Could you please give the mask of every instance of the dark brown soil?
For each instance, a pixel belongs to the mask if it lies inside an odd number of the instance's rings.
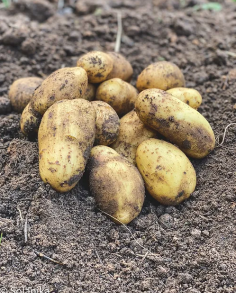
[[[129,225],[136,242],[124,227],[118,226],[97,210],[85,184],[80,184],[67,194],[59,194],[43,183],[39,177],[37,143],[24,138],[19,129],[20,115],[12,112],[7,115],[0,115],[0,230],[3,234],[0,249],[0,292],[23,292],[23,288],[41,289],[45,286],[44,292],[120,292],[138,292],[189,293],[210,292],[214,293],[235,292],[236,259],[235,255],[236,157],[236,129],[234,124],[229,128],[223,145],[217,148],[204,160],[192,160],[197,172],[198,183],[196,190],[189,200],[176,207],[163,207],[147,196],[142,214]],[[73,66],[80,55],[90,50],[114,50],[117,27],[116,9],[122,11],[124,29],[121,46],[121,51],[134,66],[133,84],[141,70],[151,63],[160,60],[172,61],[182,68],[189,87],[194,87],[203,94],[203,103],[199,110],[209,121],[220,140],[225,127],[230,123],[236,122],[236,80],[231,75],[227,77],[230,70],[236,67],[236,5],[230,0],[221,2],[224,8],[219,12],[195,11],[193,5],[208,1],[173,1],[111,0],[104,1],[80,1],[78,13],[73,5],[57,13],[55,3],[48,4],[47,13],[42,17],[43,7],[30,6],[0,11],[0,94],[6,97],[9,86],[15,79],[26,76],[44,77],[61,66]],[[62,263],[58,264],[37,255],[37,251]],[[24,230],[26,217],[28,224],[28,242],[24,241]],[[147,255],[147,249],[153,253]],[[136,241],[146,248],[141,248]]]

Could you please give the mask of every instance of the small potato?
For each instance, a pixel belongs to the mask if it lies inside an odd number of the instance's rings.
[[[88,83],[88,85],[86,91],[83,96],[83,99],[90,101],[93,101],[95,99],[96,93],[96,88],[97,88],[94,84]]]
[[[38,112],[42,115],[45,113],[48,108],[56,102],[65,99],[69,100],[82,98],[86,91],[88,82],[87,75],[86,71],[80,67],[76,67],[72,68],[62,68],[54,72],[45,79],[39,87],[35,90],[34,95],[32,101],[34,110]]]
[[[136,165],[135,157],[138,146],[145,140],[150,138],[159,137],[156,131],[143,124],[143,123],[139,118],[134,110],[133,110],[121,118],[120,123],[120,127],[119,134],[117,139],[111,146],[114,150],[124,157],[130,162]]]
[[[143,205],[145,194],[144,182],[137,168],[112,149],[106,146],[97,146],[92,149],[88,165],[89,170],[91,170],[89,176],[89,182],[91,194],[94,196],[99,209],[100,209],[109,215],[113,221],[119,224],[127,224],[137,217],[141,210]]]
[[[21,116],[20,123],[20,127],[23,134],[27,136],[33,136],[37,134],[38,130],[41,121],[42,115],[37,112],[33,109],[31,101],[25,108]]]
[[[197,111],[165,91],[157,89],[150,89],[143,91],[139,94],[135,105],[137,114],[143,123],[152,128],[164,136],[173,143],[179,146],[179,148],[189,156],[195,158],[202,158],[209,154],[214,149],[215,143],[215,138],[211,127],[207,120]]]
[[[111,72],[107,77],[107,81],[109,79],[115,78],[119,78],[125,81],[130,81],[132,77],[133,73],[133,69],[131,65],[127,59],[122,55],[118,53],[114,52],[109,52],[107,53],[113,60],[113,68]]]
[[[174,64],[170,62],[165,61],[161,61],[149,65],[149,66],[144,69],[138,77],[136,85],[137,88],[140,92],[146,89],[155,88],[163,90],[167,91],[166,90],[177,87],[184,87],[185,85],[185,80],[183,74],[177,65]]]
[[[188,88],[178,87],[180,88],[173,88],[166,91],[183,102],[187,104],[194,109],[198,109],[202,102],[202,97],[198,91],[194,89]]]
[[[100,101],[94,101],[90,103],[93,105],[96,113],[96,129],[95,144],[98,145],[103,145],[107,146],[111,144],[117,139],[119,132],[119,127],[120,123],[119,118],[117,114],[113,108],[108,104],[104,102]]]
[[[119,116],[121,116],[127,113],[133,109],[138,94],[136,89],[130,84],[124,81],[119,78],[115,78],[108,80],[99,85],[99,86],[96,93],[96,100],[101,100],[107,103],[116,111]]]
[[[47,110],[42,119],[40,126],[38,135],[39,151],[39,167],[40,175],[43,181],[50,184],[54,189],[60,192],[66,192],[72,189],[78,182],[83,175],[88,158],[95,139],[95,119],[96,115],[91,103],[83,99],[77,99],[73,100],[62,100],[54,104]]]
[[[13,82],[13,83],[10,87],[8,95],[11,102],[11,104],[13,108],[16,112],[21,113],[30,101],[32,99],[35,89],[39,86],[40,86],[43,81],[43,79],[36,77],[27,77],[25,78],[21,78]]]
[[[176,205],[188,198],[195,189],[196,185],[196,173],[191,163],[184,153],[175,146],[167,142],[156,139],[150,139],[141,143],[137,149],[136,160],[138,168],[144,179],[147,190],[156,200],[165,205]]]

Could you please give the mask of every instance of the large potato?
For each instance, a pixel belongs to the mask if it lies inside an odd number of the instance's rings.
[[[108,104],[104,102],[100,101],[94,101],[90,103],[93,105],[93,106],[96,112],[96,129],[95,144],[100,145],[105,145],[107,146],[111,144],[117,139],[119,132],[119,127],[120,123],[119,118],[117,114],[113,108]]]
[[[164,141],[156,139],[150,139],[141,143],[137,149],[136,160],[138,168],[143,177],[147,189],[154,198],[162,204],[167,205],[176,205],[189,197],[196,187],[196,173],[191,163],[184,153],[174,145]]]
[[[33,109],[32,105],[31,101],[25,108],[21,116],[20,123],[21,132],[27,136],[34,136],[37,134],[38,130],[41,121],[42,115],[37,112]]]
[[[90,102],[83,99],[77,99],[73,100],[63,100],[54,104],[47,110],[42,119],[38,133],[39,153],[39,169],[42,180],[46,183],[48,183],[56,190],[60,192],[66,192],[72,189],[78,182],[83,175],[88,158],[95,139],[95,111]]]
[[[139,118],[134,110],[133,110],[121,118],[120,123],[120,127],[119,134],[117,139],[111,146],[114,150],[127,159],[130,163],[136,164],[135,157],[137,149],[140,143],[147,139],[156,137],[158,136],[156,131],[143,124],[143,123]]]
[[[137,217],[141,210],[143,205],[145,194],[144,182],[137,168],[112,149],[106,146],[97,146],[92,149],[88,167],[90,171],[89,180],[90,190],[96,201],[98,208],[110,215],[112,220],[119,224],[122,223],[127,224]]]
[[[137,114],[143,123],[154,129],[171,141],[179,146],[181,150],[191,157],[196,158],[202,158],[209,154],[214,149],[215,143],[215,138],[211,127],[207,120],[198,112],[183,102],[164,91],[157,89],[148,89],[139,94],[135,105]]]
[[[144,69],[138,77],[136,85],[137,88],[140,92],[146,89],[155,88],[157,88],[165,91],[172,88],[179,87],[184,87],[185,85],[185,80],[183,74],[177,65],[174,64],[170,62],[165,61],[161,61],[149,65],[149,66]]]
[[[88,85],[86,91],[83,96],[83,99],[90,101],[93,101],[95,99],[96,93],[96,86],[94,84],[88,83]]]
[[[119,116],[121,116],[127,113],[133,109],[138,94],[136,89],[130,84],[124,81],[119,78],[115,78],[108,80],[99,85],[99,86],[96,93],[96,100],[101,100],[109,104],[116,111]]]
[[[133,73],[133,69],[131,65],[127,59],[122,55],[118,53],[114,52],[110,52],[106,53],[113,59],[113,68],[111,72],[107,77],[107,79],[118,78],[119,78],[125,81],[130,81],[132,77]]]
[[[43,81],[43,79],[36,77],[27,77],[25,78],[21,78],[13,82],[13,83],[10,87],[8,95],[11,102],[11,104],[13,108],[16,112],[21,113],[30,101],[32,99],[35,89],[39,86],[40,86]]]
[[[54,72],[45,79],[39,87],[35,90],[34,95],[32,101],[34,110],[38,112],[42,115],[45,113],[48,108],[56,102],[60,100],[67,99],[69,100],[82,98],[86,91],[88,82],[87,73],[83,68],[79,67],[75,67],[73,68],[62,68]]]

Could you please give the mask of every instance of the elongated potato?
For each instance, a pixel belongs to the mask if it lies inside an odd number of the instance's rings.
[[[34,136],[37,134],[38,130],[41,121],[42,115],[37,112],[33,109],[32,105],[31,101],[25,108],[21,116],[20,123],[21,132],[27,136]]]
[[[137,149],[136,160],[138,168],[143,177],[147,189],[154,198],[162,204],[167,205],[176,205],[189,197],[196,187],[196,173],[191,163],[184,153],[174,145],[164,141],[156,139],[150,139],[141,143]]]
[[[183,102],[164,91],[157,89],[148,89],[139,94],[135,105],[137,114],[143,123],[154,129],[171,141],[179,146],[181,150],[191,157],[196,158],[202,158],[209,154],[214,149],[215,143],[215,138],[211,127],[207,120],[198,112]]]
[[[56,190],[60,192],[66,192],[72,189],[78,182],[82,176],[95,138],[95,111],[92,106],[91,103],[83,99],[76,99],[74,100],[63,100],[55,103],[47,110],[42,119],[40,126],[38,135],[39,151],[39,169],[42,180],[46,183],[48,183]]]
[[[90,101],[93,101],[95,99],[96,93],[96,86],[94,84],[88,83],[88,85],[86,91],[83,96],[83,99]]]
[[[159,137],[156,131],[143,124],[143,123],[139,118],[134,110],[133,110],[121,118],[120,123],[120,127],[119,134],[117,139],[111,146],[114,150],[124,157],[130,162],[136,165],[135,157],[136,153],[138,147],[141,142],[150,138]]]
[[[119,78],[125,81],[130,81],[132,77],[133,73],[133,69],[131,65],[127,59],[122,55],[118,53],[114,52],[109,52],[107,53],[113,60],[113,68],[109,75],[107,76],[107,80],[110,79],[115,78]]]
[[[198,91],[194,89],[188,88],[178,87],[180,88],[173,88],[166,91],[183,102],[187,104],[194,109],[198,109],[202,102],[202,97]]]
[[[98,145],[103,145],[107,146],[114,142],[117,138],[119,133],[119,127],[120,123],[119,118],[117,114],[113,108],[108,104],[104,102],[100,101],[94,101],[90,103],[93,105],[93,106],[96,112],[96,129],[95,144]]]
[[[109,80],[108,80],[99,85],[99,86],[96,93],[96,100],[100,100],[105,102],[109,104],[117,113],[120,117],[121,116],[127,113],[133,109],[138,94],[136,89],[130,84],[124,81],[119,78],[114,78]]]
[[[165,61],[161,61],[149,65],[149,66],[144,69],[138,77],[136,85],[137,88],[140,92],[146,89],[157,88],[165,91],[172,88],[180,87],[184,87],[185,85],[185,80],[183,74],[177,65],[174,64],[170,62]]]
[[[112,149],[106,146],[97,146],[92,149],[88,165],[88,169],[90,170],[89,179],[90,190],[96,201],[98,208],[110,215],[112,220],[119,224],[122,223],[127,224],[137,217],[141,210],[143,205],[145,194],[144,182],[137,168]]]
[[[82,98],[85,93],[87,88],[88,80],[86,72],[83,68],[77,67],[72,68],[62,68],[54,72],[45,79],[41,85],[35,90],[34,95],[32,101],[32,105],[35,111],[39,112],[42,116],[48,108],[56,102],[63,99],[67,99],[69,100]]]

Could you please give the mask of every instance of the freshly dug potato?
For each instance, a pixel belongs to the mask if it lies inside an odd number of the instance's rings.
[[[24,78],[21,78],[13,82],[13,83],[10,87],[8,95],[11,102],[13,108],[16,112],[21,113],[30,101],[32,99],[35,89],[39,86],[40,86],[43,81],[43,79],[36,77],[28,77]]]
[[[118,53],[114,52],[109,52],[107,53],[113,60],[113,68],[111,72],[107,77],[107,81],[109,79],[115,78],[119,78],[125,81],[130,81],[132,77],[133,73],[133,69],[131,65],[127,59],[122,55]]]
[[[178,87],[180,88],[173,88],[166,91],[183,102],[187,104],[194,109],[198,109],[202,102],[202,97],[198,91],[194,89],[188,88]]]
[[[56,102],[63,99],[67,99],[69,100],[82,98],[86,91],[87,87],[88,80],[86,71],[80,67],[75,67],[73,68],[62,68],[54,72],[45,79],[39,87],[35,90],[34,95],[32,101],[34,110],[38,112],[42,115],[45,113],[48,108]]]
[[[143,123],[139,118],[134,110],[133,110],[121,118],[120,123],[120,127],[119,134],[117,139],[111,146],[114,150],[124,157],[130,162],[136,165],[135,157],[138,146],[145,140],[152,138],[159,137],[156,131],[143,124]]]
[[[107,146],[111,144],[117,139],[119,132],[119,127],[120,123],[119,118],[117,114],[113,108],[108,104],[104,102],[100,101],[94,101],[90,103],[93,105],[96,113],[96,129],[95,144],[98,145],[103,145]]]
[[[191,163],[184,153],[174,145],[164,141],[156,139],[150,139],[141,143],[137,149],[136,160],[138,168],[143,177],[147,189],[154,198],[162,204],[167,205],[176,205],[188,198],[195,189],[196,185],[196,173]]]
[[[38,135],[39,151],[39,169],[42,180],[46,183],[48,183],[56,190],[60,192],[66,192],[72,189],[78,182],[83,175],[88,158],[95,139],[95,120],[96,116],[95,111],[90,102],[83,99],[76,99],[74,100],[62,100],[54,104],[47,110],[42,119],[40,126]]]
[[[41,120],[42,116],[37,112],[33,109],[31,101],[25,108],[21,116],[20,123],[20,127],[22,132],[27,136],[32,136],[37,134]]]
[[[211,127],[207,120],[197,111],[165,91],[157,89],[148,89],[139,94],[135,105],[137,114],[143,123],[154,129],[164,136],[173,143],[178,145],[182,151],[191,157],[196,158],[202,158],[209,154],[214,149],[215,143],[215,138]]]
[[[144,69],[138,77],[136,85],[137,88],[140,92],[146,89],[155,88],[157,88],[165,91],[172,88],[179,87],[184,87],[185,85],[185,80],[183,74],[177,65],[174,64],[170,62],[165,61],[161,61],[149,65],[149,66]]]
[[[0,114],[8,114],[11,110],[11,104],[9,99],[4,97],[0,97]]]
[[[96,100],[101,100],[107,103],[116,111],[119,116],[121,116],[127,113],[133,109],[138,94],[136,89],[130,84],[124,81],[119,78],[115,78],[108,80],[99,85],[99,86],[96,93]]]
[[[96,86],[94,84],[88,83],[88,85],[86,91],[83,96],[83,99],[90,101],[93,101],[95,99],[96,93]]]
[[[119,224],[127,224],[137,217],[141,210],[143,205],[145,194],[144,182],[137,168],[112,149],[106,146],[97,146],[92,149],[89,161],[88,168],[90,170],[89,180],[90,190],[96,201],[98,208],[110,215],[112,220]]]

